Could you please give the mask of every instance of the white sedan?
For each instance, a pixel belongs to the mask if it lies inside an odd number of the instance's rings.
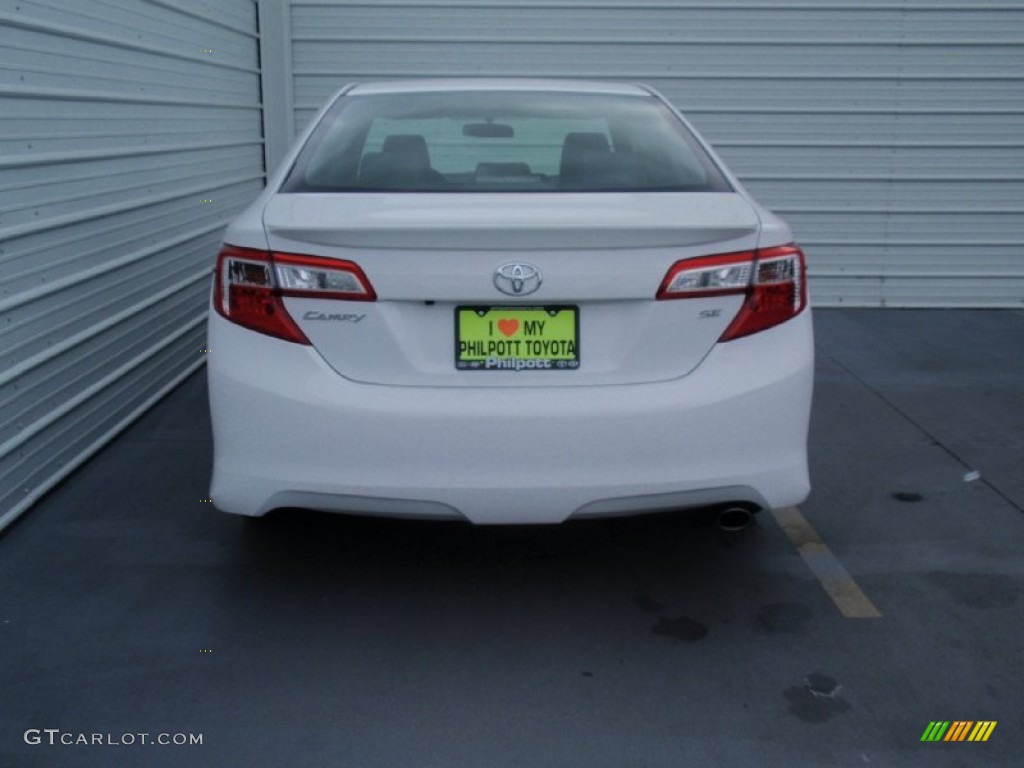
[[[424,80],[347,86],[331,99],[298,142],[261,196],[228,226],[216,265],[209,325],[208,373],[215,451],[211,498],[223,511],[257,517],[277,508],[470,521],[477,524],[558,523],[568,519],[714,506],[742,511],[798,504],[809,494],[806,448],[812,388],[813,342],[803,256],[785,223],[754,201],[684,118],[659,94],[648,87],[606,83],[523,80]]]

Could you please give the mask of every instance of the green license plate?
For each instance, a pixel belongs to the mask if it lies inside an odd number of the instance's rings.
[[[548,370],[574,370],[580,366],[579,341],[579,309],[573,306],[543,307],[476,307],[458,306],[455,311],[455,332],[456,368],[462,370],[501,371]]]

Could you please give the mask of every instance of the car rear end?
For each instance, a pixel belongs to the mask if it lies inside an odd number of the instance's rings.
[[[278,507],[467,520],[477,523],[555,523],[566,519],[730,503],[764,507],[799,503],[808,493],[806,446],[813,354],[803,257],[783,223],[753,202],[680,118],[655,94],[633,87],[504,82],[361,86],[338,96],[265,195],[229,227],[217,266],[210,324],[209,381],[216,447],[212,499],[225,511],[258,516]]]

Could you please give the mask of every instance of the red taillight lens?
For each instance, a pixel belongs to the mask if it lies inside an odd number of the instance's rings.
[[[807,304],[804,254],[795,244],[754,251],[695,258],[677,262],[668,272],[657,295],[658,299],[693,298],[745,293],[746,298],[738,313],[719,340],[723,342],[743,337],[777,325],[799,314]]]
[[[369,282],[359,266],[352,262],[319,257],[274,253],[272,258],[276,280],[282,295],[327,298],[361,301],[373,301],[377,298]]]
[[[281,298],[295,296],[372,301],[377,297],[361,269],[355,263],[325,258],[275,253],[229,246],[223,247],[218,257],[214,287],[214,308],[223,317],[242,326],[274,337],[301,344],[310,344],[309,340],[288,313]]]
[[[269,252],[224,245],[218,256],[214,287],[214,308],[219,314],[232,322],[255,331],[299,344],[310,344],[309,340],[286,311],[279,293],[276,289]]]
[[[755,271],[752,284],[742,307],[719,341],[727,341],[743,337],[778,325],[798,315],[806,307],[807,297],[804,253],[795,245],[758,250]]]
[[[657,294],[657,299],[693,298],[744,293],[750,285],[753,264],[757,253],[750,251],[694,258],[680,261],[673,265],[665,277]]]

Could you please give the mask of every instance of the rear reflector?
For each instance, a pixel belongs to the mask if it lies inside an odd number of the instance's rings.
[[[310,344],[309,340],[288,313],[281,299],[290,296],[367,301],[375,301],[376,295],[362,270],[352,262],[317,257],[268,252],[225,245],[220,252],[217,263],[213,302],[215,310],[223,317],[241,326],[278,338],[301,344]]]
[[[744,294],[745,300],[739,311],[719,340],[724,342],[750,335],[782,323],[799,314],[807,304],[804,254],[794,245],[696,258],[679,261],[670,268],[657,294],[657,300]]]

